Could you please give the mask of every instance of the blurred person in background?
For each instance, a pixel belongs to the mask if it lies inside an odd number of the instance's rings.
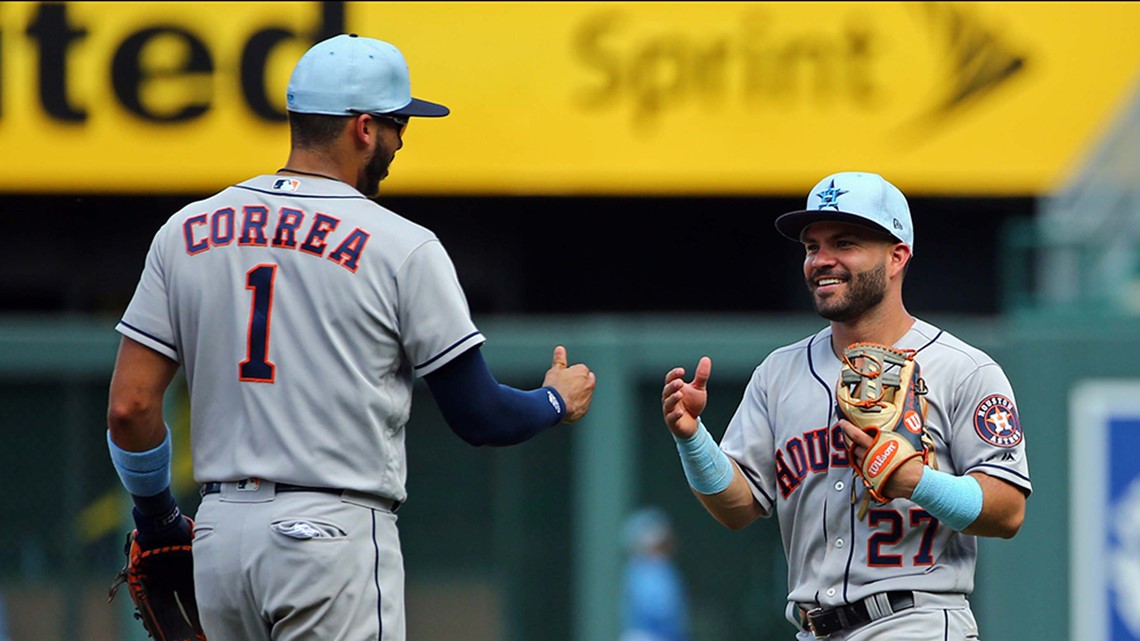
[[[677,550],[677,539],[670,520],[663,510],[648,506],[632,514],[625,523],[623,537],[629,556],[624,575],[622,598],[622,641],[690,641],[690,620],[687,596],[680,573],[674,561]]]
[[[0,641],[12,641],[11,630],[10,632],[9,619],[7,609],[6,599],[4,595],[0,592]]]

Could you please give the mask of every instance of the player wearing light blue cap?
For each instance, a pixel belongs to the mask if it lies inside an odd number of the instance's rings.
[[[497,383],[480,354],[484,338],[473,322],[453,264],[438,238],[430,231],[371,201],[399,149],[410,117],[446,117],[447,107],[411,97],[407,63],[394,45],[372,39],[343,34],[315,45],[297,63],[287,89],[292,145],[287,164],[275,174],[255,177],[181,209],[156,234],[134,297],[116,328],[123,337],[111,384],[107,434],[111,459],[135,502],[136,540],[144,549],[188,541],[191,536],[170,492],[170,443],[162,412],[163,393],[181,365],[190,391],[193,468],[203,496],[193,532],[194,575],[202,625],[210,641],[404,641],[404,566],[396,526],[396,509],[407,499],[405,441],[414,377],[423,377],[450,428],[474,446],[519,444],[556,424],[576,421],[587,412],[596,380],[585,364],[569,365],[565,348],[556,347],[542,387],[526,392]]]
[[[629,516],[623,528],[623,536],[629,555],[623,578],[621,606],[622,630],[620,641],[690,641],[689,604],[681,574],[675,562],[677,540],[670,519],[661,508],[647,507],[639,510]]]
[[[684,382],[681,367],[667,373],[662,397],[663,417],[677,444],[684,471],[696,496],[719,522],[732,529],[744,528],[758,518],[777,514],[789,568],[786,619],[797,628],[797,639],[942,641],[975,639],[979,633],[966,596],[973,590],[978,536],[1012,538],[1023,522],[1030,484],[1024,439],[1011,386],[999,365],[982,351],[907,312],[902,300],[902,283],[914,249],[914,227],[904,194],[877,174],[845,171],[825,178],[810,191],[805,209],[785,214],[776,220],[777,230],[805,247],[804,278],[818,313],[831,323],[820,332],[770,353],[756,369],[718,447],[699,418],[708,401],[706,387],[712,364],[706,356],[699,361],[692,382]],[[862,465],[872,438],[836,414],[836,388],[844,348],[856,342],[880,343],[913,353],[921,368],[936,465],[924,466],[919,457],[902,464],[884,485],[886,503],[874,503],[862,517],[859,509],[866,491],[852,469]]]

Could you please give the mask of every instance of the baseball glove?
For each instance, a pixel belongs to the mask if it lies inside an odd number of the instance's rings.
[[[149,635],[157,641],[206,641],[199,619],[193,584],[192,549],[189,540],[184,544],[164,546],[142,550],[136,540],[137,530],[128,533],[124,550],[126,564],[118,573],[110,590],[108,604],[113,599],[119,587],[126,584],[135,607],[134,617],[140,620]]]
[[[875,343],[859,342],[845,348],[836,397],[838,413],[871,436],[873,441],[861,466],[855,466],[855,471],[868,489],[870,498],[882,503],[890,501],[882,493],[883,487],[903,463],[919,456],[925,465],[934,462],[934,443],[926,428],[926,388],[912,350],[901,350]],[[866,496],[858,516],[863,517],[868,503]]]

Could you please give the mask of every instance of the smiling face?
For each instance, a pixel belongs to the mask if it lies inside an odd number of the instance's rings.
[[[891,275],[898,272],[891,269],[896,248],[904,245],[886,234],[857,225],[829,222],[821,222],[809,226],[800,234],[805,250],[804,274],[806,286],[811,294],[817,311],[822,317],[831,321],[848,322],[858,319],[881,303],[887,295]]]

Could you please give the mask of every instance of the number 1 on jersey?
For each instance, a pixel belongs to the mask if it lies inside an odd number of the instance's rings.
[[[274,281],[277,266],[272,264],[260,264],[246,273],[246,289],[252,291],[251,310],[247,333],[247,348],[246,359],[239,364],[239,377],[241,381],[254,382],[273,383],[275,376],[275,365],[268,361],[269,331],[272,310]]]

